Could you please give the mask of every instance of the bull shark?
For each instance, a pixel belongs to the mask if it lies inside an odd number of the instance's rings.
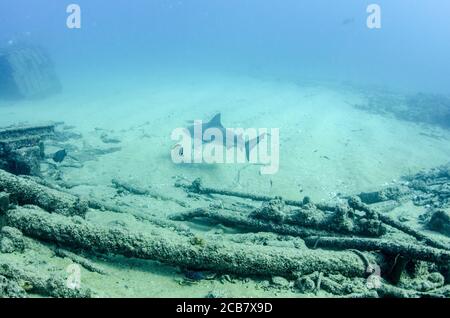
[[[205,140],[203,134],[199,135],[195,133],[196,125],[200,125],[195,123],[188,126],[187,129],[190,134],[191,138],[196,139],[201,139],[202,144],[214,142],[219,142],[223,145],[227,145],[227,149],[234,147],[238,148],[241,150],[245,149],[246,159],[249,160],[251,150],[255,147],[266,137],[267,133],[263,133],[256,137],[251,139],[245,138],[244,133],[235,134],[234,129],[229,129],[224,127],[221,121],[221,113],[217,113],[211,120],[207,122],[201,122],[201,131],[204,132],[210,129],[216,129],[220,131],[222,136],[223,136],[223,140]],[[233,141],[231,145],[226,142],[227,134],[229,139]]]

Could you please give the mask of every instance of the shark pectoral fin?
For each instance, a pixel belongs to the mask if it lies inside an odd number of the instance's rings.
[[[262,133],[262,134],[258,136],[258,143],[266,137],[266,135],[270,135],[267,133]]]

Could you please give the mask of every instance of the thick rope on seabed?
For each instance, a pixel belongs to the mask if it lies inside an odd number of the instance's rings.
[[[84,201],[73,195],[55,190],[42,185],[30,179],[19,177],[0,169],[0,190],[9,193],[11,201],[23,205],[30,204],[38,206],[46,210],[46,211],[58,213],[65,215],[75,215],[84,216],[88,208],[87,202]]]
[[[113,229],[92,224],[78,217],[70,218],[56,214],[50,214],[36,207],[19,208],[7,211],[5,219],[8,224],[19,229],[26,235],[45,241],[96,252],[119,254],[126,256],[159,261],[171,265],[200,270],[208,270],[221,273],[229,273],[247,276],[259,275],[266,276],[281,276],[290,277],[307,274],[317,271],[340,274],[350,277],[362,277],[366,276],[367,265],[362,257],[351,251],[328,251],[304,249],[293,249],[241,244],[231,242],[221,243],[206,241],[197,241],[175,234],[159,235],[153,235],[145,233],[135,233],[122,229]],[[372,259],[371,254],[366,254],[368,258]]]
[[[378,251],[391,256],[401,255],[410,259],[413,259],[442,264],[450,264],[450,251],[439,249],[412,243],[406,243],[380,239],[363,238],[353,237],[349,238],[341,237],[311,237],[309,238],[304,238],[305,243],[310,247],[321,248],[344,249],[356,249],[362,251]]]
[[[419,231],[380,212],[368,205],[362,202],[358,196],[353,196],[348,199],[348,203],[351,208],[368,213],[378,219],[383,223],[397,229],[398,230],[412,236],[430,246],[436,248],[450,250],[450,246],[448,244],[440,242]],[[198,178],[191,183],[193,184],[176,183],[175,186],[183,188],[188,191],[200,194],[205,194],[209,195],[214,194],[237,197],[257,201],[264,201],[268,202],[277,198],[273,197],[259,195],[213,188],[209,187],[205,187],[202,183],[201,179]],[[305,205],[305,201],[285,200],[282,201],[287,205],[301,207]],[[316,208],[320,210],[334,210],[334,208],[325,204],[315,204]]]
[[[169,218],[175,221],[191,221],[197,218],[206,218],[212,221],[228,226],[259,232],[271,232],[279,234],[302,237],[319,236],[329,236],[328,232],[310,228],[285,224],[278,224],[271,222],[248,217],[242,213],[231,211],[223,211],[218,209],[206,208],[198,208],[170,215]]]
[[[450,250],[450,246],[448,244],[440,242],[417,230],[412,228],[407,225],[395,220],[388,216],[380,213],[361,201],[358,197],[353,197],[349,199],[349,205],[353,208],[366,212],[374,214],[384,223],[393,227],[407,234],[412,236],[418,240],[423,242],[428,245],[435,248],[441,249]]]
[[[26,295],[25,290],[40,295],[61,298],[88,298],[92,297],[92,292],[90,289],[82,288],[69,288],[66,284],[66,280],[62,277],[55,275],[51,275],[33,270],[30,265],[26,266],[20,263],[4,259],[0,259],[0,277],[4,277],[16,283],[18,287],[16,291],[20,293],[19,295],[10,295],[8,296],[21,297],[25,297]],[[21,285],[27,285],[27,288],[23,288]],[[0,296],[2,294],[0,290]]]

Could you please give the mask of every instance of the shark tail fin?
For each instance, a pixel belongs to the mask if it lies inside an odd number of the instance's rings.
[[[266,134],[267,133],[262,133],[257,137],[253,139],[249,140],[245,142],[245,148],[247,161],[251,160],[250,159],[250,153],[252,149],[258,145],[261,140],[265,138]]]

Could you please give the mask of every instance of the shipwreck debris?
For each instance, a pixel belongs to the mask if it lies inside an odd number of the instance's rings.
[[[449,212],[445,210],[438,210],[434,211],[427,225],[429,229],[439,232],[447,236],[450,236],[450,212]]]
[[[326,248],[343,250],[350,249],[355,249],[361,251],[379,251],[387,255],[391,255],[395,256],[399,254],[410,259],[422,260],[430,262],[446,264],[450,262],[450,252],[445,250],[419,245],[420,244],[395,242],[380,239],[360,238],[328,237],[312,237],[304,239],[306,244],[311,248],[317,248],[321,247]]]
[[[300,274],[307,274],[317,270],[330,273],[338,273],[350,277],[364,277],[366,273],[366,268],[360,257],[351,252],[317,251],[306,249],[282,249],[264,246],[251,246],[251,248],[243,248],[242,244],[227,242],[226,244],[209,241],[202,245],[193,245],[188,238],[181,236],[151,235],[143,233],[134,233],[121,229],[98,226],[83,220],[74,220],[61,215],[48,213],[36,207],[18,208],[7,211],[6,218],[7,224],[18,228],[26,235],[45,241],[94,252],[119,254],[129,257],[157,260],[167,264],[195,270],[208,270],[220,273],[230,273],[247,276],[259,275],[292,277],[295,273]],[[369,253],[366,257],[373,258]]]
[[[9,194],[5,192],[0,192],[0,213],[4,213],[8,209],[10,202],[9,198]]]
[[[0,170],[0,191],[9,192],[10,200],[21,205],[27,205],[29,204],[36,205],[50,212],[59,213],[65,215],[75,215],[84,216],[88,208],[88,203],[74,195],[46,187],[30,179],[26,179],[12,174],[2,170]]]
[[[349,201],[350,206],[363,211],[377,215],[380,220],[384,223],[405,233],[414,237],[418,240],[424,242],[432,247],[450,250],[450,246],[435,239],[430,237],[422,232],[415,229],[399,221],[395,220],[387,215],[380,213],[369,206],[361,202],[360,197],[352,197]]]
[[[0,283],[3,277],[7,278],[8,284],[13,284],[14,289],[13,290],[18,293],[17,297],[25,297],[25,292],[29,292],[51,297],[64,298],[88,298],[92,297],[92,292],[90,289],[82,288],[74,288],[74,289],[67,287],[66,279],[54,274],[50,275],[43,274],[33,269],[29,266],[25,266],[16,262],[0,259]],[[16,289],[18,285],[21,289]]]
[[[238,212],[226,210],[222,210],[215,208],[198,208],[174,214],[170,216],[170,219],[178,221],[189,221],[197,218],[201,218],[228,226],[256,232],[271,232],[286,235],[302,237],[307,237],[315,235],[327,235],[328,232],[313,229],[305,227],[289,225],[290,224],[281,224],[268,221],[259,220],[255,218],[249,218],[246,214]]]
[[[104,275],[108,273],[102,268],[84,257],[78,255],[74,253],[60,248],[56,248],[54,251],[56,256],[64,258],[67,258],[89,270],[89,271],[98,273]]]
[[[0,253],[12,253],[16,251],[20,253],[24,251],[26,245],[25,240],[21,231],[17,229],[12,227],[5,226],[0,229]]]
[[[112,179],[112,183],[115,188],[119,191],[125,191],[135,195],[140,195],[149,196],[157,200],[166,201],[171,201],[183,207],[188,207],[187,203],[181,200],[162,194],[151,188],[143,188],[132,184],[128,182],[123,181],[116,179]]]
[[[17,175],[40,175],[40,163],[44,158],[44,139],[52,136],[55,132],[55,124],[42,124],[44,125],[21,126],[5,128],[0,128],[0,169],[3,169]]]
[[[386,231],[382,223],[377,219],[375,215],[366,213],[362,216],[359,216],[346,205],[336,206],[333,211],[324,212],[311,203],[307,204],[301,209],[292,209],[286,206],[280,198],[263,203],[261,208],[256,209],[247,214],[236,211],[225,210],[214,206],[206,208],[198,208],[171,215],[171,219],[182,221],[191,220],[195,218],[206,218],[218,223],[256,232],[263,231],[267,231],[285,235],[304,237],[312,235],[328,235],[325,233],[333,233],[339,236],[346,234],[352,234],[366,236],[381,236]]]
[[[19,177],[0,170],[0,195],[8,198],[3,205],[2,223],[7,225],[0,234],[1,252],[21,251],[21,234],[56,245],[55,255],[66,257],[92,271],[100,273],[105,271],[82,256],[85,252],[105,254],[115,254],[157,261],[181,268],[195,280],[202,279],[205,272],[251,277],[256,276],[272,277],[274,288],[295,288],[300,292],[318,295],[324,293],[345,297],[445,297],[448,293],[450,249],[445,240],[439,241],[425,232],[400,222],[379,209],[380,204],[394,206],[422,194],[432,194],[435,204],[428,209],[436,214],[436,220],[445,211],[448,198],[445,193],[450,173],[446,167],[410,177],[399,192],[395,188],[368,193],[366,197],[358,196],[342,197],[332,204],[316,204],[307,197],[300,201],[286,201],[279,197],[255,196],[243,193],[203,187],[199,180],[182,187],[211,203],[206,207],[192,209],[171,215],[169,220],[137,209],[132,206],[116,206],[111,202],[104,202],[92,196],[87,202],[54,185],[50,181],[32,177]],[[134,215],[137,220],[151,223],[153,229],[148,232],[133,232],[124,227],[107,227],[94,224],[82,218],[88,208]],[[205,235],[199,235],[184,224],[176,221],[189,221],[194,220],[223,224],[233,235],[212,231]],[[111,182],[118,191],[147,196],[153,196],[149,189],[115,179]],[[17,278],[0,269],[0,286],[3,281],[4,290],[15,290]],[[263,201],[260,207],[250,205],[244,200],[222,198],[212,203],[211,194]],[[367,278],[378,278],[379,285],[367,288]],[[40,280],[40,286],[48,286],[45,277]],[[62,293],[57,285],[53,294]],[[393,235],[399,235],[400,240],[392,240]],[[380,265],[381,274],[374,273]],[[53,292],[43,289],[48,295]]]
[[[10,46],[0,49],[0,97],[13,98],[41,98],[52,94],[57,93],[61,90],[61,85],[54,69],[54,66],[48,53],[41,47],[22,44]]]
[[[406,95],[401,95],[388,92],[375,92],[367,97],[367,102],[362,104],[352,105],[357,108],[372,113],[383,115],[392,115],[401,120],[437,126],[446,129],[450,129],[450,97],[442,94],[430,94],[422,93]]]
[[[176,187],[182,188],[189,192],[200,194],[208,195],[215,194],[219,195],[230,196],[257,201],[270,201],[275,199],[278,197],[267,196],[248,193],[228,190],[224,189],[218,189],[204,186],[201,179],[197,177],[191,184],[187,184],[181,181],[177,181],[175,184]],[[298,206],[299,207],[303,206],[304,202],[303,201],[289,200],[283,200],[286,205]]]

